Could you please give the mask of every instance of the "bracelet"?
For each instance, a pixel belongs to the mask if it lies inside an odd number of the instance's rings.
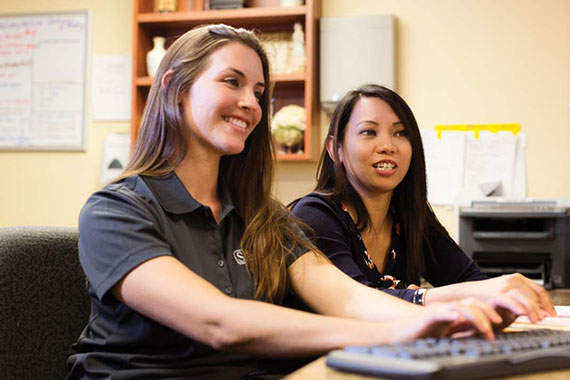
[[[412,303],[424,306],[424,297],[427,290],[426,288],[420,288],[415,291],[412,299]]]

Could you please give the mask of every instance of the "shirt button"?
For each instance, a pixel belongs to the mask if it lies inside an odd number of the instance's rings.
[[[225,263],[224,264],[224,260],[221,259],[217,261],[217,265],[221,268],[223,267]]]
[[[224,289],[225,293],[227,294],[231,294],[233,290],[231,286],[226,286]]]

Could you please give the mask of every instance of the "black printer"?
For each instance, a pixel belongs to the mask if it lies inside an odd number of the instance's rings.
[[[472,203],[472,207],[459,208],[459,244],[464,250],[489,277],[518,272],[536,281],[548,289],[555,288],[570,288],[570,224],[570,208],[557,206],[555,202],[546,201],[520,202],[481,201]]]

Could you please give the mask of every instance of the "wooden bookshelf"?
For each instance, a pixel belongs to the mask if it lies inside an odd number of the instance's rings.
[[[134,0],[133,45],[133,88],[131,134],[132,141],[135,141],[146,101],[153,79],[146,74],[146,54],[152,47],[152,38],[156,36],[166,37],[166,48],[178,37],[195,26],[211,23],[224,23],[233,26],[256,30],[262,33],[292,33],[295,21],[301,23],[305,34],[306,54],[307,59],[305,72],[299,73],[274,75],[273,108],[275,112],[287,104],[296,104],[305,107],[307,115],[307,122],[304,139],[304,152],[300,154],[278,154],[277,159],[284,161],[309,161],[317,159],[318,152],[319,124],[319,113],[317,93],[318,85],[318,19],[320,15],[320,0],[306,0],[302,6],[286,8],[280,7],[280,0],[248,0],[249,8],[226,10],[204,10],[204,0],[179,0],[177,12],[165,13],[157,13],[154,0]]]

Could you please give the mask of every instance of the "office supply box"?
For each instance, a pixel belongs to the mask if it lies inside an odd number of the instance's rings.
[[[570,287],[569,259],[570,253],[569,237],[570,233],[569,221],[570,215],[569,208],[556,206],[555,202],[524,202],[518,203],[496,202],[474,202],[471,207],[459,209],[459,243],[464,250],[489,277],[518,272],[549,288]]]

